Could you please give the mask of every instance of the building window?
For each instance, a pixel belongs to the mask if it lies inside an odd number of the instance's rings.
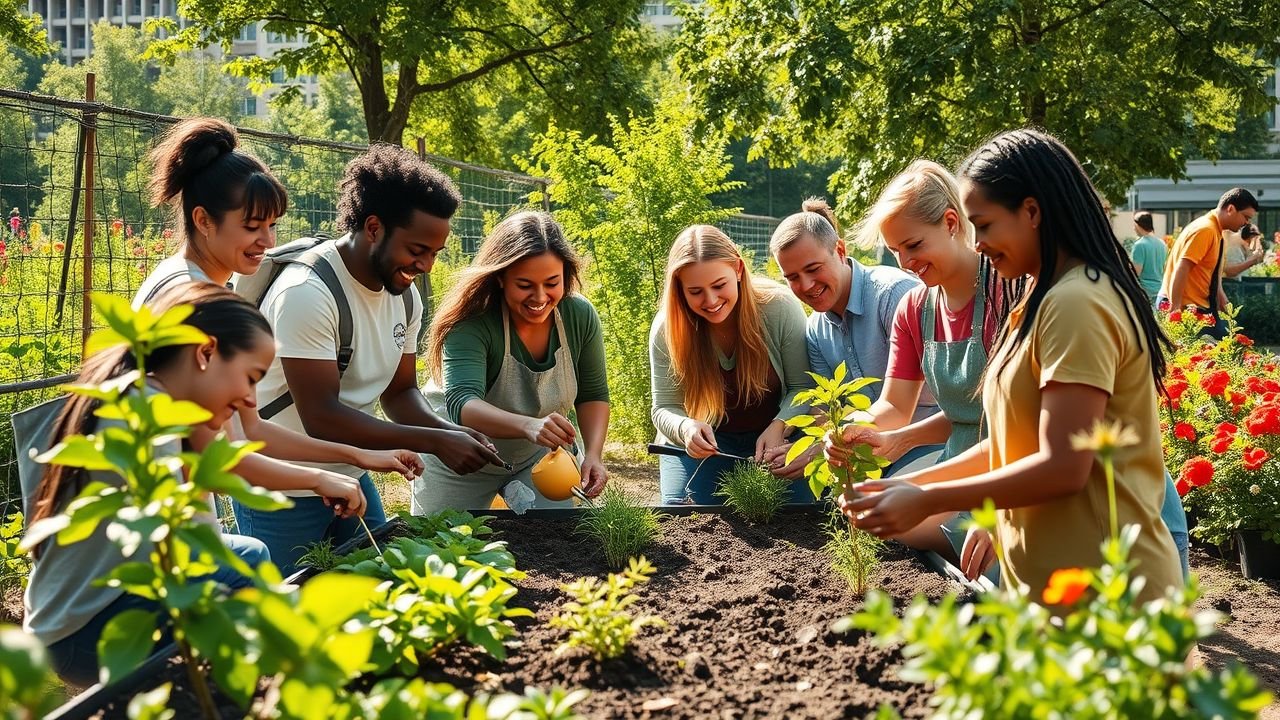
[[[54,13],[55,18],[60,19],[66,18],[67,14],[65,3],[60,0],[55,0]]]
[[[151,0],[149,10],[149,15],[152,17],[156,17],[160,16],[160,4],[159,0]]]
[[[242,114],[246,116],[257,116],[257,98],[251,96],[243,98],[242,110]]]
[[[130,14],[133,15],[139,16],[142,14],[142,10],[143,4],[142,0],[131,0],[130,6]]]
[[[284,82],[286,78],[284,69],[278,67],[271,72],[271,81],[276,84],[279,84]]]
[[[78,18],[84,18],[86,14],[86,4],[85,0],[74,0],[73,17]]]
[[[86,49],[86,29],[83,27],[73,27],[72,31],[73,49]]]
[[[253,42],[257,40],[257,26],[256,23],[242,27],[237,38],[238,41]]]
[[[293,42],[294,38],[288,35],[279,32],[269,31],[267,34],[267,42],[270,44],[284,44]]]
[[[112,6],[113,8],[111,14],[114,17],[122,17],[124,14],[124,0],[113,0]]]

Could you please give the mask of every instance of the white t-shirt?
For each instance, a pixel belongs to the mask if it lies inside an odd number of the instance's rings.
[[[158,285],[163,282],[164,286],[160,288],[161,292],[184,282],[197,281],[212,282],[209,276],[196,264],[180,255],[173,255],[160,262],[144,280],[134,297],[131,303],[133,309],[138,310],[148,299]]]
[[[352,277],[333,242],[326,242],[316,249],[332,265],[351,307],[353,330],[351,362],[341,379],[339,399],[344,405],[372,415],[379,398],[391,381],[403,356],[416,354],[416,342],[423,309],[418,290],[412,286],[412,317],[406,319],[404,299],[383,290],[371,291]],[[260,409],[287,391],[280,358],[328,360],[336,363],[338,346],[338,313],[336,301],[324,282],[309,268],[294,264],[285,268],[264,297],[261,309],[274,330],[277,343],[277,356],[267,374],[257,386],[257,401]],[[305,433],[294,403],[269,419],[288,428]],[[297,463],[330,470],[352,477],[359,477],[365,470],[346,464]],[[309,496],[315,494],[308,491],[288,491],[290,496]]]

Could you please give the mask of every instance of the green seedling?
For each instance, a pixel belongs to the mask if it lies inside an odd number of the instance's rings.
[[[561,587],[572,599],[562,607],[561,613],[550,621],[551,626],[569,629],[569,638],[557,647],[556,653],[560,654],[574,647],[586,647],[600,661],[623,656],[633,638],[647,626],[665,627],[666,623],[658,617],[648,615],[634,616],[627,610],[639,597],[630,591],[638,585],[647,582],[656,569],[642,556],[630,559],[628,568],[622,572],[610,574],[603,583],[597,578],[582,578]]]
[[[738,462],[722,477],[720,486],[714,495],[725,498],[725,505],[749,521],[755,523],[768,523],[790,497],[789,481],[774,475],[763,465],[753,462]]]
[[[623,490],[611,485],[597,498],[594,506],[586,509],[576,531],[592,540],[604,551],[606,562],[611,568],[622,568],[626,566],[628,559],[639,554],[661,534],[660,522],[666,515],[637,503]]]

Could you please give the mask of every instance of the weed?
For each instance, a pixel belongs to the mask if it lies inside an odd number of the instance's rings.
[[[616,658],[625,653],[630,642],[639,631],[648,626],[665,627],[666,623],[659,617],[646,615],[635,617],[627,610],[639,597],[630,591],[637,585],[647,582],[656,569],[642,556],[630,559],[628,568],[620,573],[610,574],[604,583],[597,578],[581,578],[561,588],[573,598],[563,606],[561,614],[550,621],[551,626],[570,630],[569,638],[555,649],[560,654],[574,647],[587,647],[599,661]]]
[[[724,497],[726,505],[751,523],[768,523],[790,497],[789,481],[774,475],[764,466],[755,462],[742,461],[735,464],[731,470],[722,477],[720,488],[716,490],[715,496]]]
[[[660,521],[667,516],[651,508],[638,504],[623,490],[615,486],[608,486],[595,503],[595,507],[586,509],[578,527],[578,532],[595,541],[603,551],[608,567],[621,569],[626,566],[628,559],[640,554],[661,532]]]

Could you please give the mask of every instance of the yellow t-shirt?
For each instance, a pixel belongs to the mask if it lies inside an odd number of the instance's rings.
[[[1108,276],[1082,266],[1067,270],[1045,296],[1026,340],[1016,349],[1007,341],[996,354],[991,367],[1000,368],[1007,354],[1010,360],[1001,373],[986,378],[982,400],[989,427],[991,468],[1003,467],[1038,451],[1042,389],[1051,381],[1096,387],[1109,393],[1104,416],[1134,428],[1142,442],[1117,451],[1114,458],[1119,527],[1136,522],[1142,529],[1130,557],[1139,563],[1134,573],[1148,578],[1140,596],[1145,600],[1162,596],[1166,588],[1182,584],[1180,564],[1169,530],[1159,515],[1164,497],[1163,461],[1156,400],[1147,348],[1126,317],[1126,302],[1111,286]],[[1109,514],[1105,476],[1101,463],[1095,460],[1086,485],[1081,492],[1042,504],[999,511],[997,529],[1015,575],[1030,587],[1037,602],[1054,569],[1101,566],[1100,544],[1109,537]],[[1020,308],[1008,318],[1012,329],[1022,322]]]
[[[1218,256],[1221,251],[1222,231],[1214,210],[1187,225],[1174,242],[1166,263],[1161,292],[1163,296],[1168,297],[1172,286],[1173,276],[1182,259],[1188,259],[1195,262],[1189,273],[1182,300],[1182,305],[1193,304],[1206,309],[1210,306],[1210,293],[1213,270],[1218,263]]]

